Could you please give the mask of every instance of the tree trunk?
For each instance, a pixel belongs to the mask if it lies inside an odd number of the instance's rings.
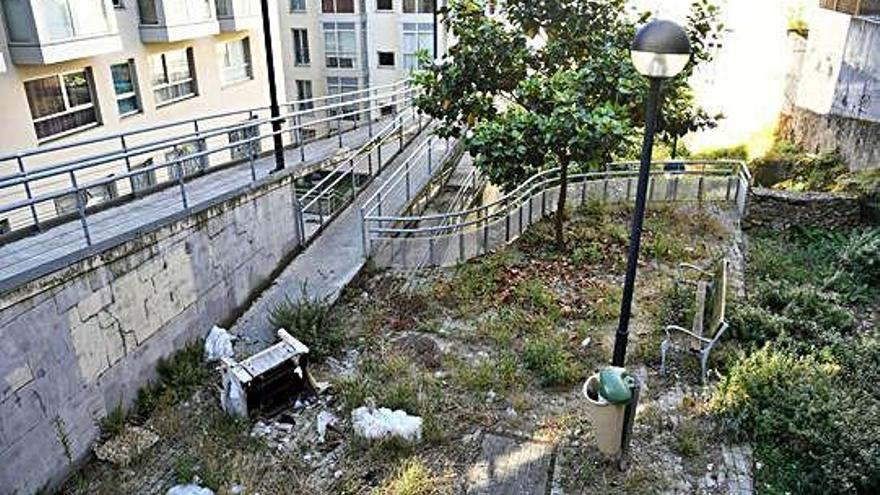
[[[565,207],[567,195],[568,169],[570,160],[566,157],[561,160],[560,165],[560,189],[555,220],[555,233],[557,249],[562,252],[565,248],[564,230],[565,214],[566,214]]]
[[[673,160],[677,158],[677,148],[678,136],[673,136],[673,139],[671,153],[671,159],[674,159]]]

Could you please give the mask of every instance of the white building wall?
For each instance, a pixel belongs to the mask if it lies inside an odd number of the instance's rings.
[[[850,15],[829,10],[814,8],[809,22],[810,30],[797,95],[796,105],[819,114],[827,114],[831,109],[851,21]]]

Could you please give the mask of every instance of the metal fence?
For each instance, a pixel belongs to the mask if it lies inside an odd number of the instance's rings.
[[[535,175],[513,191],[488,204],[455,212],[418,216],[384,216],[376,204],[362,208],[364,248],[377,266],[407,268],[418,266],[449,266],[488,252],[519,237],[527,227],[555,211],[560,189],[559,169],[552,169]],[[744,162],[729,160],[689,161],[657,162],[653,164],[649,180],[648,199],[653,202],[731,202],[740,214],[744,214],[751,177]],[[570,174],[567,188],[567,204],[572,205],[595,201],[610,203],[633,202],[638,175],[638,162],[609,163],[604,171]]]
[[[0,218],[2,225],[0,244],[32,234],[61,223],[78,219],[87,245],[92,243],[89,227],[89,213],[170,187],[179,188],[180,208],[189,209],[187,183],[210,172],[238,164],[250,164],[250,182],[269,173],[267,166],[258,170],[256,160],[272,147],[272,139],[277,134],[281,135],[286,148],[297,151],[301,163],[313,158],[307,155],[310,144],[334,135],[338,136],[336,147],[343,148],[343,134],[360,129],[371,140],[375,136],[374,127],[385,130],[387,121],[402,122],[401,114],[411,109],[415,90],[407,80],[394,84],[283,104],[284,113],[276,119],[269,118],[266,106],[162,124],[120,134],[112,134],[65,144],[43,147],[0,156]],[[271,130],[274,120],[282,123],[280,131]],[[289,150],[290,160],[297,152]]]

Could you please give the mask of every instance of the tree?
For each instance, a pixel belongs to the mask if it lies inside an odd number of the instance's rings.
[[[558,167],[560,188],[555,225],[557,246],[563,250],[566,191],[571,166],[584,170],[600,169],[611,158],[628,154],[637,144],[647,84],[630,63],[629,46],[638,25],[647,19],[646,15],[636,18],[626,9],[627,0],[549,0],[530,2],[512,0],[495,2],[504,18],[486,16],[482,0],[452,0],[440,12],[456,41],[446,58],[434,64],[425,59],[425,69],[415,73],[414,80],[424,90],[417,100],[420,110],[438,119],[440,136],[463,137],[464,146],[475,159],[475,164],[491,182],[509,192],[536,172]],[[705,0],[696,0],[687,27],[695,49],[693,61],[698,64],[710,59],[701,39],[717,35],[716,9]],[[686,75],[666,86],[667,105],[694,104],[687,97]]]

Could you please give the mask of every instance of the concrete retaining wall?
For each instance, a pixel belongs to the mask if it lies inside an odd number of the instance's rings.
[[[33,493],[47,480],[55,484],[69,471],[70,463],[83,459],[99,432],[96,423],[119,403],[130,404],[138,388],[153,377],[156,362],[206,332],[211,323],[231,319],[270,278],[281,263],[300,246],[299,214],[294,203],[292,177],[288,175],[260,181],[231,199],[220,200],[185,218],[174,220],[148,233],[0,295],[0,494]]]
[[[781,117],[779,132],[780,136],[800,145],[806,150],[812,152],[832,152],[838,149],[851,171],[880,168],[880,123],[832,115],[821,115],[805,109],[796,107],[787,115]]]
[[[782,229],[795,225],[807,227],[834,228],[851,227],[862,223],[861,205],[858,199],[849,196],[832,193],[806,192],[800,193],[761,188],[750,189],[748,205],[744,221],[744,228],[759,227],[767,227],[777,229]]]

